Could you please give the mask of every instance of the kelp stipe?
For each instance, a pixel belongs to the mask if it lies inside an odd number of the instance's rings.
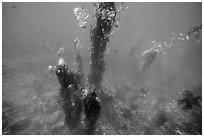
[[[96,21],[95,25],[93,25],[90,31],[91,46],[90,55],[90,61],[91,59],[90,66],[91,68],[90,73],[88,77],[89,81],[89,83],[94,85],[96,89],[99,89],[100,88],[103,77],[103,76],[105,69],[104,53],[106,49],[107,43],[109,42],[111,30],[112,30],[114,25],[116,21],[116,16],[117,12],[115,3],[113,2],[104,2],[100,3],[99,3],[98,7],[97,7],[95,15],[96,17]]]
[[[58,63],[55,67],[56,70],[55,70],[60,86],[60,90],[62,101],[62,107],[64,111],[65,115],[65,122],[70,131],[76,130],[79,127],[81,118],[82,108],[82,102],[80,96],[80,75],[79,73],[68,70],[68,67],[65,61],[61,58]]]

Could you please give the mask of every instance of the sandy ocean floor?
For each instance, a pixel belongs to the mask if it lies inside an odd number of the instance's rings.
[[[103,77],[101,89],[97,93],[101,106],[101,111],[100,116],[96,124],[94,134],[99,135],[124,135],[128,134],[151,135],[192,135],[202,134],[202,42],[202,3],[138,3],[125,3],[124,11],[120,12],[121,16],[118,19],[110,35],[110,40],[107,44],[104,54],[105,66],[105,72],[101,73]],[[81,47],[81,54],[83,61],[83,68],[86,79],[90,72],[90,48],[91,44],[90,35],[90,26],[95,24],[94,15],[95,7],[93,3],[2,3],[2,46],[2,135],[31,135],[48,135],[85,134],[84,113],[80,122],[76,129],[71,130],[65,121],[65,114],[62,108],[62,101],[59,89],[60,86],[55,73],[49,73],[48,68],[49,65],[55,66],[60,57],[64,58],[69,68],[76,71],[76,50],[74,47],[74,40],[78,39]],[[83,26],[81,29],[78,24],[81,18],[75,16],[73,9],[81,7],[88,10],[84,10],[90,17],[86,20],[89,27]],[[187,89],[192,94],[190,97],[184,94]],[[180,103],[178,102],[185,98],[187,102]],[[152,53],[156,53],[153,57],[149,56]],[[195,97],[201,97],[198,102]],[[104,66],[98,67],[102,71]],[[60,54],[58,49],[63,49]]]
[[[58,84],[55,76],[49,77],[49,75],[43,67],[38,67],[37,59],[29,58],[24,59],[3,61],[3,92],[2,90],[3,98],[3,110],[2,108],[3,116],[3,134],[42,134],[46,135],[53,134],[83,134],[83,124],[77,129],[70,131],[65,124],[64,119],[64,113],[61,107],[61,102],[59,92]],[[187,111],[180,109],[175,100],[166,100],[163,98],[153,98],[149,92],[146,97],[142,97],[140,91],[135,86],[131,85],[131,81],[123,75],[109,75],[106,75],[103,82],[105,86],[104,91],[99,94],[102,106],[102,111],[96,127],[96,134],[200,134],[201,132],[200,123],[198,121],[202,119],[201,112],[198,108]],[[196,89],[197,92],[202,89]]]

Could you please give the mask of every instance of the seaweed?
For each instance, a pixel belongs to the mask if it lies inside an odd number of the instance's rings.
[[[100,2],[98,6],[96,12],[96,19],[97,21],[95,25],[93,25],[90,31],[91,47],[91,52],[90,50],[91,58],[90,56],[91,62],[90,64],[91,68],[90,73],[88,77],[89,79],[89,83],[93,84],[96,88],[97,89],[99,89],[101,85],[101,83],[103,79],[103,75],[105,71],[105,67],[104,54],[105,51],[108,43],[110,39],[110,33],[113,27],[115,22],[115,18],[117,13],[116,8],[116,6],[114,2]]]
[[[68,71],[68,67],[65,62],[62,61],[62,58],[61,61],[56,67],[56,74],[60,85],[60,89],[62,100],[62,105],[65,115],[65,122],[71,131],[77,128],[78,128],[81,119],[80,119],[82,111],[82,102],[80,96],[80,85],[79,87],[80,81],[80,74],[76,72],[70,71]]]

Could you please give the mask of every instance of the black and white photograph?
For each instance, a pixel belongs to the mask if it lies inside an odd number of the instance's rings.
[[[59,2],[55,1],[45,2],[11,2],[3,1],[2,6],[2,135],[202,135],[202,2],[197,1],[193,2],[164,2],[104,1],[75,2],[65,1]]]

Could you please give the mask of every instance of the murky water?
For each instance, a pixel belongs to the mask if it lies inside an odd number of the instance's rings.
[[[143,11],[136,3],[132,4],[128,3],[123,16],[119,23],[120,30],[116,26],[115,33],[111,33],[110,42],[105,51],[105,70],[102,74],[103,78],[100,89],[98,93],[101,105],[101,111],[100,116],[96,124],[95,134],[108,134],[112,135],[119,134],[145,134],[149,135],[156,134],[175,134],[179,135],[192,134],[202,134],[202,100],[197,101],[196,97],[202,96],[202,28],[198,25],[191,28],[188,24],[194,25],[192,22],[183,25],[186,30],[173,34],[169,33],[167,40],[158,40],[160,34],[149,39],[149,35],[143,39],[138,31],[133,32],[129,30],[129,25],[133,28],[142,27],[141,33],[149,32],[145,25],[134,27],[134,11]],[[2,45],[3,49],[2,70],[2,134],[19,134],[48,135],[56,134],[60,135],[71,134],[85,134],[83,120],[76,129],[70,130],[65,123],[65,115],[62,106],[62,99],[60,95],[59,86],[57,78],[54,74],[50,74],[47,68],[50,65],[56,65],[57,61],[60,57],[64,57],[70,69],[77,69],[75,61],[76,56],[81,53],[83,60],[83,65],[81,69],[87,78],[90,70],[89,41],[85,34],[89,35],[88,27],[85,27],[86,21],[81,18],[75,20],[74,13],[69,12],[80,4],[90,8],[91,3],[82,4],[76,3],[43,4],[13,3],[3,3],[3,41]],[[49,22],[53,16],[45,11],[46,8],[52,13],[61,6],[60,12],[55,14],[70,14],[67,23],[69,27],[67,32],[62,27],[66,19],[58,17],[62,25],[58,30],[58,26],[52,25],[45,27],[47,22]],[[140,3],[139,5],[149,10],[158,7],[162,9],[162,7],[170,8],[172,4],[156,5]],[[73,42],[76,37],[82,38],[80,50],[76,51]],[[194,13],[189,14],[192,18],[199,13],[198,17],[195,18],[196,22],[201,19],[199,10]],[[136,21],[140,22],[146,18],[148,12],[143,14],[144,18],[141,17],[136,14]],[[189,89],[193,95],[187,97],[182,92]],[[130,40],[126,44],[131,46],[124,47],[122,38],[126,38]],[[182,8],[184,12],[187,7],[201,7],[195,3]],[[91,17],[90,11],[86,12],[90,15],[83,14],[85,19]],[[39,8],[38,12],[43,15],[35,15],[36,8]],[[35,18],[38,24],[33,23],[30,17]],[[77,21],[81,21],[79,29],[77,31]],[[186,98],[183,103],[179,104],[178,101]],[[171,26],[167,32],[174,31]],[[73,37],[70,31],[76,32]],[[182,5],[180,2],[175,10]],[[137,41],[133,41],[136,34]],[[153,17],[148,16],[151,22]],[[156,17],[158,21],[163,18]],[[88,20],[87,22],[91,24],[92,20]],[[67,11],[67,5],[71,10]],[[186,22],[186,16],[182,16]],[[120,22],[126,24],[120,26]],[[151,33],[156,31],[149,29]],[[155,13],[160,14],[159,10]],[[20,22],[15,24],[13,21]],[[174,28],[178,28],[176,24]],[[22,22],[26,24],[21,25]]]

